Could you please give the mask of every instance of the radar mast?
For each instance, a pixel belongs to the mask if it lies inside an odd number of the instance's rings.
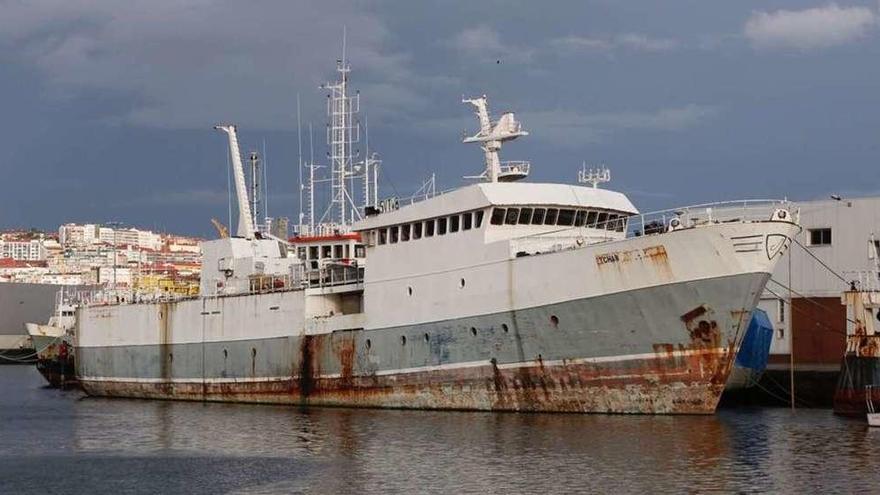
[[[591,184],[594,189],[597,189],[599,184],[610,182],[611,178],[610,170],[604,164],[599,167],[587,169],[586,163],[584,162],[580,171],[578,171],[578,182],[584,184]]]
[[[513,112],[504,113],[498,121],[492,122],[489,115],[487,97],[484,95],[473,99],[463,99],[462,102],[473,105],[480,124],[480,129],[477,134],[463,139],[463,143],[479,143],[484,153],[486,169],[481,175],[467,178],[483,179],[492,182],[507,182],[519,180],[528,176],[530,165],[528,161],[513,161],[501,162],[499,153],[504,142],[530,134],[523,130],[520,122],[516,120]]]

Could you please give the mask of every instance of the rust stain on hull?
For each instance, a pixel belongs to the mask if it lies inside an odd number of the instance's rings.
[[[173,399],[343,406],[430,409],[459,409],[504,411],[675,414],[712,414],[725,385],[705,378],[719,373],[719,369],[705,369],[705,362],[714,362],[722,368],[727,368],[718,350],[707,350],[671,355],[662,353],[652,357],[612,363],[570,363],[556,364],[528,362],[517,367],[503,366],[490,362],[483,366],[387,375],[324,377],[314,376],[309,381],[299,377],[275,381],[209,383],[159,383],[84,381],[83,386],[88,393],[94,395]]]

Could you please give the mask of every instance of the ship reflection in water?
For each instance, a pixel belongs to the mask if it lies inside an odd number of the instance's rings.
[[[81,394],[40,388],[40,377],[32,367],[11,366],[0,369],[0,476],[6,493],[111,492],[369,493],[682,492],[814,492],[834,488],[855,492],[871,492],[880,480],[876,467],[880,452],[880,431],[869,431],[863,422],[834,417],[830,410],[726,409],[713,416],[682,416],[678,417],[444,412],[312,408],[307,410],[285,407],[81,398]]]

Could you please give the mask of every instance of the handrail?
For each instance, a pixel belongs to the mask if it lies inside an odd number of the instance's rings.
[[[564,232],[581,231],[592,233],[595,229],[621,232],[619,222],[624,222],[625,236],[608,236],[609,240],[661,233],[669,230],[671,219],[678,218],[681,226],[686,228],[705,223],[719,223],[724,222],[768,220],[775,209],[788,207],[791,203],[785,200],[754,199],[713,202],[654,211],[610,219],[590,225],[580,226],[568,226],[546,232],[522,235],[511,239],[515,240],[545,237]]]

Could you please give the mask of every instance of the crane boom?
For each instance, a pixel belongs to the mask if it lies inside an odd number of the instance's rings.
[[[237,137],[236,125],[220,124],[213,128],[226,132],[228,137],[230,157],[233,168],[239,215],[237,231],[237,236],[249,239],[253,239],[255,235],[255,229],[249,203],[239,145]]]
[[[211,218],[211,222],[214,226],[217,231],[220,238],[229,238],[229,233],[227,227],[220,222],[220,221],[215,218]]]

